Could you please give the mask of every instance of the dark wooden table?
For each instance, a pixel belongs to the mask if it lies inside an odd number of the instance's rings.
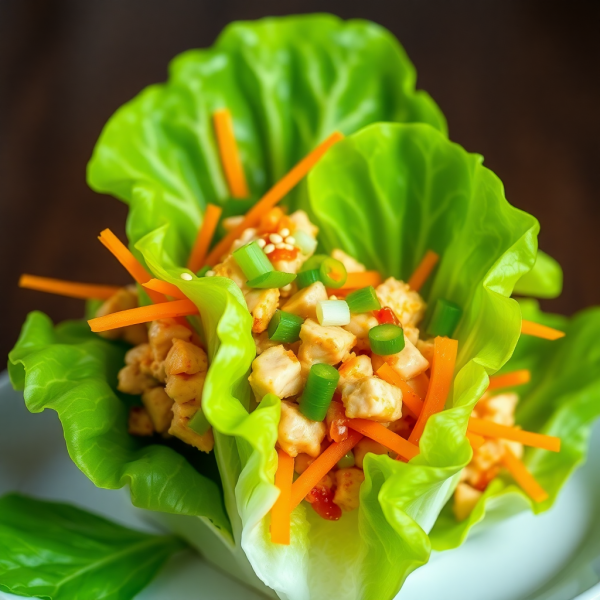
[[[398,36],[419,70],[419,87],[429,91],[447,115],[453,140],[485,156],[487,165],[503,179],[510,202],[538,216],[542,224],[541,247],[557,258],[565,269],[565,291],[560,299],[544,302],[545,309],[569,313],[600,302],[600,279],[597,268],[600,247],[600,2],[573,0],[567,3],[542,0],[372,0],[352,6],[351,1],[316,0],[0,0],[0,282],[0,355],[5,356],[15,340],[27,312],[39,307],[56,320],[81,316],[82,302],[16,289],[20,272],[87,281],[125,283],[128,278],[94,238],[106,226],[123,236],[126,207],[114,199],[93,194],[85,185],[85,166],[103,124],[116,108],[150,83],[165,80],[168,61],[182,50],[210,45],[224,25],[231,20],[300,12],[329,11],[346,18],[364,17],[385,25]]]

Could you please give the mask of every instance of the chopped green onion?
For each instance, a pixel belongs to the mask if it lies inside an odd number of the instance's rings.
[[[306,271],[314,269],[319,269],[322,263],[329,257],[324,254],[316,254],[311,257],[304,262],[301,268],[301,271]]]
[[[451,337],[453,334],[462,316],[462,308],[453,302],[443,299],[437,299],[435,307],[427,330],[427,334],[433,337],[440,336]]]
[[[247,285],[252,288],[267,289],[284,287],[296,279],[296,274],[277,271],[270,271],[272,272],[265,273],[251,280],[247,281]]]
[[[239,248],[233,252],[233,257],[241,269],[248,280],[253,280],[261,276],[274,270],[272,265],[262,248],[258,244],[256,240]]]
[[[404,349],[405,345],[404,333],[402,327],[394,324],[381,324],[370,329],[369,334],[369,338],[371,349],[374,353],[383,356],[395,354],[399,353]]]
[[[286,312],[277,309],[268,326],[268,335],[270,340],[285,343],[292,343],[298,341],[301,327],[304,321],[302,317]]]
[[[206,417],[202,409],[199,409],[191,419],[187,425],[195,432],[200,435],[204,435],[208,431],[211,426]]]
[[[338,383],[340,375],[338,371],[332,366],[325,364],[313,364],[310,370],[305,388],[299,402],[299,408],[303,415],[314,421],[322,421],[324,420]]]
[[[338,461],[337,466],[341,469],[346,468],[350,468],[355,466],[355,458],[352,450],[351,450]]]
[[[351,313],[364,313],[381,309],[381,305],[373,286],[370,286],[357,290],[351,293],[346,296],[346,302],[348,303]]]
[[[311,270],[299,272],[296,282],[299,290],[309,286],[313,283],[320,281],[320,273],[319,269],[311,269]]]
[[[205,277],[207,272],[212,269],[211,268],[209,265],[207,265],[203,267],[196,273],[197,277]]]
[[[292,234],[295,239],[295,244],[301,251],[305,255],[311,255],[315,251],[318,244],[317,240],[313,238],[305,232],[300,230],[297,230]]]
[[[342,287],[347,279],[347,272],[345,266],[340,261],[330,257],[328,257],[320,264],[320,279],[325,285],[327,287],[336,289]]]
[[[317,302],[316,312],[319,323],[323,326],[339,326],[348,325],[350,322],[350,311],[347,302],[343,300],[326,300]]]

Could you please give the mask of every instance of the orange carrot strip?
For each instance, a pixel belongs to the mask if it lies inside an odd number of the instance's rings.
[[[477,434],[467,431],[466,436],[470,443],[473,450],[476,450],[482,446],[485,442],[485,438]]]
[[[291,507],[291,492],[293,480],[294,466],[294,459],[282,450],[278,448],[278,467],[275,476],[275,486],[280,490],[280,494],[271,510],[271,542],[278,544],[290,545]]]
[[[403,396],[402,400],[404,405],[409,409],[413,416],[418,417],[422,411],[423,405],[423,401],[415,392],[406,381],[404,381],[396,371],[385,362],[376,372],[376,375],[385,381],[401,389]]]
[[[529,382],[531,378],[531,374],[529,370],[523,369],[501,375],[498,375],[490,377],[489,384],[487,391],[516,386],[525,384]]]
[[[195,314],[198,314],[198,308],[189,300],[176,300],[171,302],[167,302],[135,308],[114,313],[101,317],[87,320],[93,332],[100,332],[118,328],[152,321],[164,318],[173,318]]]
[[[342,133],[336,132],[331,135],[295,166],[280,180],[249,210],[244,219],[237,227],[233,229],[214,247],[206,258],[205,263],[211,265],[216,264],[222,255],[227,252],[234,241],[239,238],[243,231],[249,227],[254,227],[259,223],[261,216],[276,205],[303,178],[320,159],[330,147],[344,137]]]
[[[141,285],[148,290],[152,290],[177,299],[186,299],[187,297],[184,293],[180,291],[178,287],[173,284],[160,280],[156,279],[152,279],[145,283]]]
[[[425,425],[430,416],[443,410],[447,398],[451,388],[456,360],[458,345],[458,341],[445,337],[437,336],[434,341],[434,353],[430,384],[421,413],[407,441],[417,445],[424,431]]]
[[[19,287],[81,299],[99,299],[106,300],[118,292],[120,288],[115,286],[79,283],[31,275],[27,274],[23,274],[19,280]]]
[[[381,424],[376,422],[364,419],[351,419],[343,422],[350,428],[396,452],[401,457],[410,460],[420,453],[419,447],[409,442],[397,434],[389,430]]]
[[[219,152],[225,174],[230,192],[233,198],[243,199],[249,197],[249,192],[234,133],[233,122],[230,111],[227,108],[218,110],[213,113],[213,123],[215,130]]]
[[[564,337],[565,333],[561,331],[545,326],[541,324],[526,320],[522,320],[521,333],[527,335],[529,335],[549,340],[555,340]]]
[[[205,211],[204,218],[188,260],[187,268],[194,272],[198,271],[204,264],[207,252],[212,240],[222,212],[222,208],[213,204],[208,204]]]
[[[363,271],[365,272],[348,273],[346,281],[340,289],[355,289],[370,286],[376,287],[381,283],[382,279],[380,273],[376,271]]]
[[[557,437],[526,431],[513,427],[502,425],[486,419],[470,417],[468,427],[469,431],[487,437],[501,438],[518,442],[524,445],[543,449],[555,452],[560,452],[561,440]]]
[[[439,259],[439,255],[431,250],[428,250],[408,281],[408,285],[415,291],[419,291],[433,270]]]
[[[290,510],[293,510],[315,486],[339,461],[346,454],[364,437],[359,433],[355,431],[350,431],[347,439],[340,442],[335,442],[328,446],[326,450],[316,459],[310,465],[298,478],[292,485],[291,500],[291,505]]]
[[[542,502],[548,498],[548,494],[539,484],[523,463],[515,455],[507,446],[502,459],[503,464],[517,483],[523,490],[529,496],[536,502]]]

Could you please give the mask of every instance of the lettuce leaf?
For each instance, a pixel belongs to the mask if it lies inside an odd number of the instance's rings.
[[[116,196],[130,205],[126,234],[133,245],[145,235],[169,221],[178,234],[167,239],[170,255],[184,265],[207,203],[227,204],[229,192],[220,164],[211,119],[216,108],[229,107],[235,122],[235,132],[253,202],[321,141],[335,130],[349,134],[375,121],[425,122],[445,132],[446,126],[442,113],[426,93],[415,91],[416,71],[396,39],[385,28],[363,20],[344,21],[331,15],[320,14],[267,19],[229,24],[211,49],[186,51],[171,62],[168,83],[151,86],[117,111],[104,128],[88,167],[88,183],[94,190]],[[305,206],[308,197],[304,181],[288,197],[291,206]],[[236,201],[227,206],[239,214],[247,210],[247,203]]]
[[[538,249],[538,254],[534,266],[531,271],[525,274],[517,283],[514,290],[514,294],[538,298],[545,298],[549,299],[558,297],[562,291],[563,277],[562,270],[557,261]]]
[[[509,477],[499,476],[488,487],[468,519],[459,523],[454,519],[450,503],[444,509],[431,533],[432,546],[438,551],[458,547],[466,538],[472,527],[483,521],[482,525],[494,523],[523,510],[531,510],[536,514],[545,511],[553,505],[560,490],[572,472],[585,460],[591,427],[600,414],[600,379],[598,375],[600,368],[600,309],[595,308],[582,311],[570,319],[559,315],[542,313],[536,301],[524,299],[521,303],[523,318],[542,323],[566,332],[566,337],[553,342],[528,336],[521,337],[512,357],[503,370],[529,369],[532,376],[530,383],[515,389],[521,397],[515,419],[524,429],[561,437],[561,453],[556,453],[530,448],[525,450],[525,463],[550,497],[542,503],[535,503],[522,492]]]
[[[174,553],[185,548],[185,544],[173,535],[163,536],[151,535],[129,529],[67,504],[41,501],[18,494],[9,494],[0,499],[0,590],[24,596],[46,598],[52,600],[70,600],[76,597],[101,598],[108,600],[129,600],[134,598],[149,582],[168,558]]]

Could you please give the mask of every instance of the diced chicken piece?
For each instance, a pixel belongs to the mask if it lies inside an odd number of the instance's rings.
[[[408,326],[403,327],[405,337],[414,345],[417,346],[419,339],[419,329],[416,327]]]
[[[245,299],[249,310],[253,317],[252,333],[261,333],[266,330],[271,319],[275,313],[278,307],[279,297],[280,293],[278,289],[256,289],[245,294]]]
[[[225,277],[232,280],[242,291],[244,293],[250,291],[246,284],[247,278],[231,254],[221,263],[215,265],[214,270],[216,276]]]
[[[422,319],[426,308],[426,304],[418,293],[411,289],[409,285],[392,277],[390,277],[376,288],[376,292],[382,306],[389,306],[403,326],[417,326]]]
[[[138,307],[138,296],[136,287],[132,285],[121,288],[101,305],[96,312],[96,317],[100,317],[104,316],[125,310],[133,309]],[[109,339],[123,339],[127,342],[136,345],[144,343],[148,341],[147,329],[144,323],[121,328],[119,328],[99,333],[100,336]]]
[[[283,305],[282,310],[289,313],[299,316],[305,319],[317,320],[316,309],[318,302],[328,300],[326,288],[321,281],[314,283],[307,287],[299,291],[295,294]]]
[[[256,353],[258,356],[270,348],[280,345],[281,343],[277,341],[273,341],[269,339],[268,333],[269,332],[265,331],[259,334],[252,333],[256,348]]]
[[[379,324],[376,318],[370,313],[362,313],[358,314],[351,314],[351,319],[349,324],[344,326],[344,329],[356,336],[357,340],[368,340],[369,331],[371,329]]]
[[[301,453],[297,455],[297,456],[294,462],[294,469],[297,474],[302,474],[310,465],[315,460],[307,454]]]
[[[284,272],[289,273],[297,273],[304,262],[305,262],[306,258],[298,249],[295,257],[291,258],[276,260],[272,260],[272,264],[275,270]],[[271,258],[271,255],[268,256]]]
[[[389,355],[382,357],[384,362],[388,364],[405,380],[411,379],[425,372],[429,367],[429,363],[409,340],[405,337],[405,346],[403,350],[396,354]]]
[[[198,402],[193,401],[187,403],[173,405],[173,418],[168,432],[182,441],[194,447],[203,452],[208,453],[214,448],[214,440],[212,428],[205,433],[201,435],[192,430],[189,426],[190,421],[201,406]]]
[[[130,349],[125,355],[125,365],[137,365],[142,363],[147,362],[152,360],[152,356],[149,344],[141,344]]]
[[[389,452],[387,448],[381,444],[369,438],[363,437],[358,443],[353,450],[354,454],[356,468],[364,469],[364,458],[368,452],[379,455],[388,454]]]
[[[281,417],[278,432],[278,444],[289,456],[296,457],[298,454],[303,453],[315,458],[321,453],[321,443],[325,436],[325,423],[313,421],[307,418],[301,413],[297,404],[287,401],[281,401]]]
[[[310,220],[308,216],[305,212],[301,210],[297,210],[288,217],[293,224],[295,231],[302,231],[311,237],[316,238],[318,234],[319,228],[313,224]]]
[[[454,496],[453,511],[455,516],[458,521],[463,521],[469,516],[479,500],[482,494],[482,492],[465,483],[459,483],[455,491]]]
[[[128,433],[135,436],[152,436],[154,432],[153,424],[148,413],[145,408],[138,406],[130,407],[128,419]]]
[[[400,419],[390,423],[387,429],[408,440],[408,438],[416,422],[416,420],[412,415],[408,414],[404,414]]]
[[[206,372],[208,368],[208,362],[206,353],[203,349],[190,342],[187,342],[181,339],[174,339],[173,344],[165,360],[165,372],[167,376],[177,374],[185,374],[192,375],[201,372]]]
[[[145,391],[142,395],[142,402],[151,419],[154,430],[160,433],[166,432],[169,428],[172,418],[172,412],[173,400],[166,394],[165,389],[161,386],[159,386]]]
[[[180,339],[188,342],[192,338],[192,333],[190,329],[178,323],[175,319],[168,318],[156,320],[152,322],[149,330],[149,339],[150,347],[152,351],[153,359],[158,362],[163,362],[166,358],[174,339]]]
[[[241,237],[234,241],[230,249],[231,254],[232,253],[239,248],[257,239],[257,229],[253,228],[248,228],[241,233]]]
[[[340,377],[337,388],[340,392],[348,385],[354,384],[365,377],[369,377],[373,375],[373,370],[370,357],[365,355],[361,355],[357,356],[352,354],[342,363],[338,370]]]
[[[424,340],[418,340],[415,345],[415,342],[411,340],[411,341],[417,348],[424,358],[431,364],[433,360],[434,348],[434,341],[432,340],[422,341]]]
[[[136,324],[138,325],[133,325],[122,328],[122,339],[126,342],[134,346],[148,342],[148,330],[145,324]]]
[[[348,273],[362,272],[366,271],[366,267],[361,263],[356,260],[352,257],[340,249],[334,249],[331,253],[332,258],[336,259],[342,263],[346,269]]]
[[[159,385],[159,382],[153,377],[142,372],[139,363],[124,366],[118,373],[118,382],[117,389],[124,393],[134,395],[140,395],[146,390]]]
[[[201,399],[206,376],[206,370],[192,375],[180,374],[168,375],[166,382],[166,392],[168,396],[178,404],[182,404],[194,400]]]
[[[356,509],[359,505],[359,497],[360,487],[365,478],[363,471],[357,468],[352,467],[336,470],[335,477],[336,488],[333,502],[339,506],[343,510],[348,512]]]
[[[385,423],[399,419],[402,415],[402,393],[400,389],[376,377],[367,377],[360,380],[354,385],[346,386],[342,393],[342,401],[345,407],[347,417],[368,419],[378,422]]]
[[[514,426],[515,422],[514,417],[515,410],[519,400],[518,394],[513,393],[504,393],[493,396],[484,396],[478,403],[475,408],[474,415],[484,419],[488,419],[500,424],[508,426]]]
[[[294,353],[285,349],[282,344],[265,350],[252,362],[252,372],[249,378],[249,382],[254,392],[256,398],[259,402],[268,392],[274,394],[280,398],[284,398],[296,395],[302,391],[304,383],[301,373],[301,365]]]
[[[322,326],[311,319],[307,319],[302,325],[300,333],[301,344],[298,353],[298,357],[302,365],[303,373],[307,374],[313,364],[320,363],[335,365],[341,362],[354,346],[356,339],[354,335],[338,326]]]

